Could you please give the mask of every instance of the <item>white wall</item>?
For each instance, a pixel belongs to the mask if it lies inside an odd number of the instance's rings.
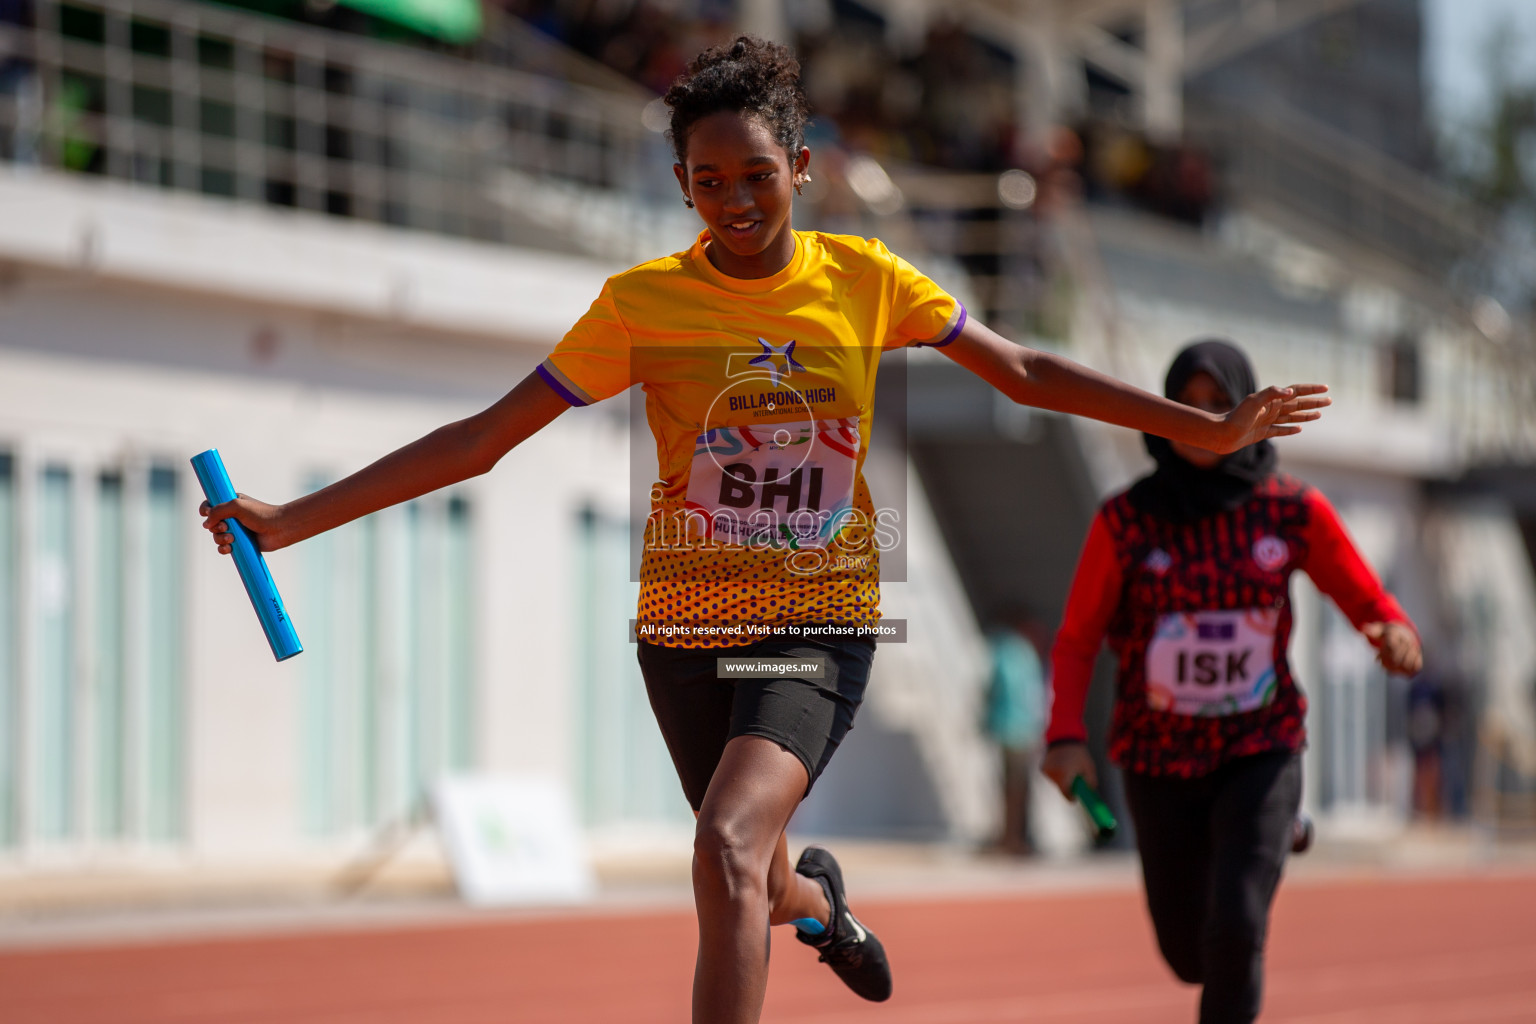
[[[0,348],[0,443],[34,466],[48,459],[89,457],[102,464],[125,452],[157,457],[184,470],[186,457],[206,447],[219,447],[239,488],[273,500],[286,500],[317,469],[345,472],[481,404],[475,399],[374,394],[296,381],[242,379],[229,376]],[[596,412],[570,414],[506,459],[493,474],[465,486],[474,507],[478,560],[482,767],[491,770],[535,770],[565,775],[570,752],[568,631],[574,610],[563,566],[577,509],[585,497],[626,479],[627,457],[622,437]],[[199,524],[190,474],[185,477],[187,604],[186,680],[190,690],[190,800],[193,848],[201,855],[259,855],[296,844],[300,659],[278,665],[272,659],[231,564],[217,556]],[[269,555],[269,562],[303,635],[303,585],[294,550]],[[209,336],[226,326],[211,314]],[[0,305],[0,334],[11,323]],[[512,381],[524,368],[507,366]]]
[[[584,309],[610,268],[560,257],[526,254],[108,186],[0,174],[0,280],[0,447],[18,455],[21,475],[53,458],[85,467],[152,458],[183,471],[188,763],[189,854],[214,862],[294,855],[310,846],[299,832],[301,658],[275,665],[231,564],[216,555],[195,514],[198,497],[186,460],[201,449],[218,447],[239,489],[275,501],[291,498],[315,472],[343,474],[443,423],[482,408],[524,377]],[[575,610],[566,572],[577,509],[594,495],[611,504],[628,483],[628,447],[612,410],[574,410],[464,490],[472,502],[477,586],[478,767],[569,776],[572,740],[569,640]],[[302,637],[303,581],[295,551],[268,556]],[[89,239],[85,257],[69,241]]]

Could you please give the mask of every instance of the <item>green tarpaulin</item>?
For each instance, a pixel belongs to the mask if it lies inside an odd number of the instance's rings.
[[[405,26],[421,33],[455,43],[466,43],[478,37],[482,29],[480,0],[338,0],[344,5]]]

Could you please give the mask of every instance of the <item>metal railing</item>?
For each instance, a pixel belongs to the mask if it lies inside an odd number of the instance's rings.
[[[698,224],[679,205],[667,166],[671,161],[652,96],[509,19],[493,20],[493,31],[476,51],[532,70],[515,70],[184,0],[33,0],[33,25],[0,24],[0,160],[469,238],[590,252],[618,260],[638,260],[686,243]],[[902,252],[928,254],[966,286],[987,319],[1017,337],[1042,334],[1041,297],[1049,272],[1039,262],[1038,224],[1025,203],[1003,201],[997,174],[955,174],[914,167],[893,169],[899,188],[869,158],[820,156],[831,189],[808,197],[805,223],[882,235]]]
[[[1486,215],[1433,180],[1332,127],[1277,105],[1258,110],[1240,111],[1215,107],[1189,111],[1190,135],[1221,155],[1227,193],[1244,201],[1258,200],[1274,204],[1289,214],[1323,225],[1331,235],[1391,260],[1431,281],[1446,281],[1464,261],[1477,255],[1487,232]]]
[[[510,242],[529,229],[489,188],[497,170],[507,168],[605,190],[638,192],[660,138],[641,124],[645,95],[536,75],[179,0],[34,0],[34,25],[0,24],[0,159],[472,238]]]

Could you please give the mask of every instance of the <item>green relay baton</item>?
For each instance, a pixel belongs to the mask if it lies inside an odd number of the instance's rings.
[[[1087,782],[1082,775],[1077,775],[1073,780],[1071,787],[1072,792],[1086,812],[1095,829],[1097,837],[1101,840],[1107,840],[1113,836],[1117,828],[1117,822],[1108,806],[1101,797]]]

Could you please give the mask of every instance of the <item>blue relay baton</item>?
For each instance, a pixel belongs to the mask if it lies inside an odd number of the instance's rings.
[[[225,518],[229,533],[233,534],[232,555],[241,579],[254,608],[276,660],[280,662],[302,652],[303,648],[288,616],[263,556],[248,531],[235,518]],[[211,507],[234,500],[237,495],[217,449],[211,449],[192,457],[191,464]]]

